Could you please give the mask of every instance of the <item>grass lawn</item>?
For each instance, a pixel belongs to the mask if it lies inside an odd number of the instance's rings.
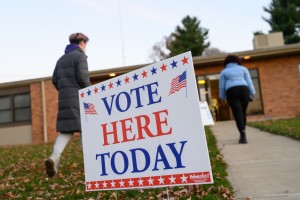
[[[275,134],[287,136],[294,139],[300,140],[300,117],[297,118],[283,119],[274,120],[270,120],[254,122],[249,122],[248,125],[258,128],[264,131],[270,132]]]
[[[37,200],[46,199],[115,199],[117,194],[118,199],[166,199],[167,195],[166,188],[135,190],[116,191],[94,192],[85,192],[84,171],[81,144],[79,140],[73,140],[67,147],[62,156],[59,172],[54,178],[48,178],[44,170],[44,160],[51,152],[53,143],[37,145],[27,145],[4,147],[0,147],[0,199],[33,199]],[[175,199],[232,199],[232,189],[227,179],[226,166],[217,148],[215,139],[208,128],[206,128],[207,139],[214,179],[214,184],[192,186],[172,187],[168,188],[170,198]]]

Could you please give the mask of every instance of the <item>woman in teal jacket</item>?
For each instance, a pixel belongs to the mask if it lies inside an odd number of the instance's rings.
[[[247,68],[241,65],[241,61],[238,56],[232,55],[228,55],[224,61],[224,68],[220,74],[219,87],[219,95],[222,100],[226,99],[231,109],[235,119],[237,127],[239,131],[240,135],[239,143],[246,144],[247,142],[245,129],[246,125],[246,113],[249,101],[253,99],[255,94],[255,89],[252,82],[249,72]]]

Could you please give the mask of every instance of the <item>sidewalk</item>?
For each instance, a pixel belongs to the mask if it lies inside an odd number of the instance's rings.
[[[224,157],[225,162],[228,164],[228,178],[234,189],[236,199],[247,199],[285,200],[293,200],[300,199],[300,142],[283,136],[274,135],[248,126],[246,129],[248,144],[238,144],[239,135],[234,121],[227,121],[225,122],[217,122],[211,129],[217,140],[219,148]]]

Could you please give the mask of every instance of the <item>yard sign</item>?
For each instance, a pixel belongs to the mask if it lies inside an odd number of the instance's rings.
[[[213,182],[205,135],[200,113],[199,102],[191,53],[189,52],[165,60],[133,71],[83,89],[79,91],[80,109],[82,129],[82,138],[85,172],[86,191],[107,190],[120,190],[138,188],[160,187],[180,185],[205,184]]]
[[[210,110],[207,102],[205,101],[200,101],[199,103],[200,109],[202,120],[202,122],[204,126],[209,125],[214,125],[214,121]]]

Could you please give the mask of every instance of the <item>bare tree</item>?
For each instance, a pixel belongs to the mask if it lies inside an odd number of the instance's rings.
[[[204,51],[202,56],[206,57],[218,55],[226,54],[226,52],[220,50],[220,49],[213,47],[209,47],[211,48],[206,48]]]
[[[163,60],[167,58],[170,52],[166,47],[169,40],[171,40],[171,37],[164,36],[162,40],[159,42],[155,43],[152,48],[152,52],[150,56],[150,58],[153,62],[157,62],[161,60]]]

